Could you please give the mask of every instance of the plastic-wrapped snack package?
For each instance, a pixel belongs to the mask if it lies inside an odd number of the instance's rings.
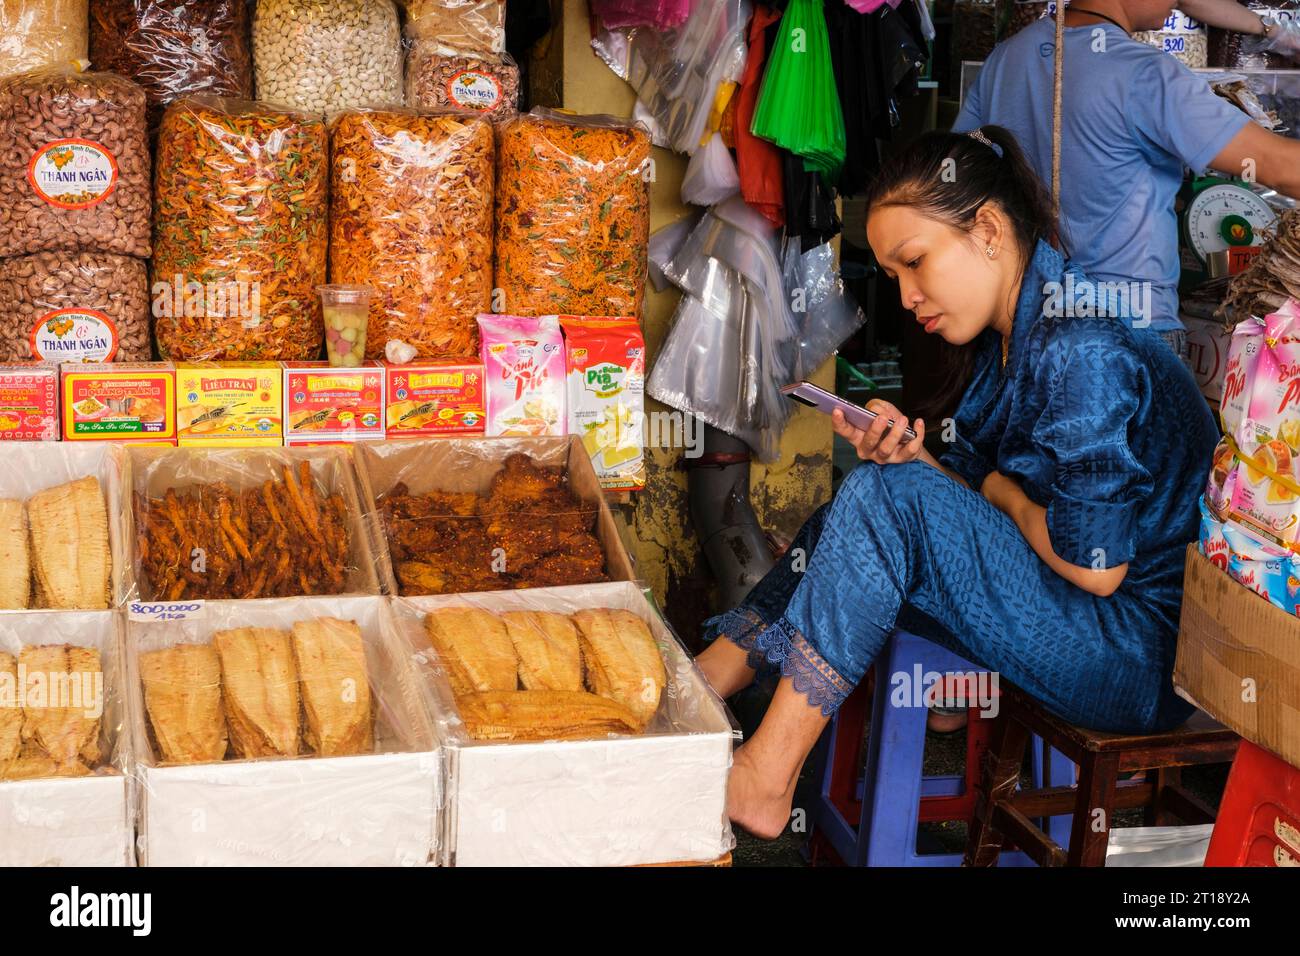
[[[354,474],[346,450],[335,448],[166,449],[139,447],[128,449],[123,483],[129,497],[121,504],[128,527],[124,538],[133,544],[132,561],[123,585],[125,592],[142,601],[184,601],[198,599],[245,599],[351,593],[378,594],[379,580],[371,547],[370,520],[361,510]]]
[[[149,128],[156,129],[164,107],[183,96],[205,93],[247,99],[253,97],[253,83],[249,7],[243,0],[202,0],[180,4],[161,0],[99,0],[91,7],[90,34],[90,56],[95,68],[124,75],[143,86],[149,101]]]
[[[402,0],[406,11],[406,34],[409,40],[416,41],[428,40],[437,44],[439,49],[447,53],[503,52],[506,47],[506,32],[505,28],[506,0]]]
[[[334,282],[372,286],[366,357],[383,357],[389,342],[397,339],[414,347],[420,357],[471,357],[478,353],[477,315],[490,307],[492,284],[492,238],[495,155],[493,132],[487,120],[452,114],[432,115],[403,111],[347,112],[332,122],[332,165],[330,269]]]
[[[218,602],[174,606],[136,605],[130,609],[126,694],[136,756],[135,777],[144,796],[139,819],[143,865],[428,866],[437,849],[437,808],[441,802],[441,769],[429,717],[423,708],[404,644],[398,643],[387,604],[379,597],[318,598]],[[204,827],[192,825],[196,814],[203,815]]]
[[[74,253],[46,252],[0,260],[0,361],[30,360],[60,363],[125,361],[148,361],[151,351],[147,270],[144,262],[132,257],[86,251]]]
[[[639,316],[646,281],[649,226],[649,197],[645,173],[650,155],[650,138],[643,129],[607,116],[568,116],[537,108],[502,123],[498,138],[496,249],[496,286],[504,292],[504,310],[519,315],[574,314]]]
[[[61,65],[87,58],[87,0],[8,0],[0,5],[0,76],[7,76]]]
[[[724,83],[739,81],[743,71],[746,53],[745,30],[753,9],[748,0],[697,0],[686,22],[673,29],[631,28],[605,29],[591,42],[598,55],[637,91],[639,104],[653,119],[654,143],[690,155],[700,146],[719,89]]]
[[[120,616],[112,612],[43,612],[0,615],[0,866],[45,866],[120,867],[134,864],[132,790],[128,784],[130,731],[126,716]]]
[[[117,447],[103,442],[84,444],[22,442],[5,445],[6,468],[0,470],[0,541],[4,542],[5,560],[0,565],[0,610],[105,610],[115,607],[122,592],[127,559],[118,505],[122,486],[122,467]]]
[[[151,200],[150,163],[145,117],[145,92],[136,84],[115,74],[78,72],[74,69],[53,69],[0,79],[0,180],[8,184],[6,199],[0,206],[0,258],[42,251],[89,249],[145,257],[150,254]]]
[[[327,269],[328,137],[323,119],[311,114],[285,111],[252,102],[201,96],[177,101],[165,113],[158,141],[157,212],[153,282],[171,285],[174,291],[156,310],[155,333],[161,355],[173,360],[310,360],[319,357],[324,336],[321,306],[315,287],[325,282]]]
[[[407,59],[406,100],[411,106],[423,108],[452,108],[482,113],[493,118],[510,116],[518,111],[520,76],[519,68],[508,54],[444,54],[428,41],[416,41]]]
[[[564,339],[558,318],[554,315],[535,317],[484,314],[480,316],[481,356],[484,365],[486,409],[485,433],[489,436],[517,437],[532,436],[563,436],[567,431]]]
[[[355,107],[402,105],[402,51],[398,12],[391,0],[260,0],[256,7],[252,34],[258,99],[296,109],[326,113]]]
[[[733,720],[666,622],[635,583],[626,581],[558,588],[402,599],[394,604],[419,681],[447,752],[447,807],[443,862],[460,866],[629,865],[717,860],[735,846],[724,812],[731,749],[739,735]],[[508,835],[492,820],[511,820]]]
[[[550,438],[485,438],[367,443],[353,449],[366,510],[374,513],[386,589],[392,594],[423,595],[566,585],[636,578],[587,452],[576,437]]]

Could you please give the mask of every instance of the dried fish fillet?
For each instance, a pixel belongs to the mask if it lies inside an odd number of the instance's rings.
[[[456,696],[469,693],[495,690],[512,691],[518,687],[518,662],[512,641],[502,621],[494,614],[476,608],[456,607],[434,610],[425,617],[425,624],[428,635],[445,668]]]
[[[20,706],[21,692],[17,680],[17,661],[14,656],[0,651],[0,776],[4,775],[4,765],[17,758],[21,745],[21,731],[23,716]]]
[[[212,642],[220,658],[223,701],[235,751],[242,757],[293,756],[299,753],[299,706],[298,679],[289,633],[269,628],[239,628],[214,633]]]
[[[633,612],[615,609],[593,609],[579,612],[572,617],[580,633],[580,643],[589,683],[593,692],[623,704],[636,715],[642,727],[648,723],[657,711],[661,694],[666,682],[666,673],[661,654],[645,623]]]
[[[64,609],[107,609],[110,563],[107,515],[103,493],[96,478],[88,477],[37,493],[27,503],[33,572],[45,607]]]
[[[167,649],[140,654],[139,665],[146,709],[163,761],[171,763],[197,763],[223,760],[227,749],[227,726],[222,704],[220,657],[211,645],[182,644]]]
[[[299,675],[303,705],[306,716],[306,742],[320,756],[336,756],[368,752],[373,749],[371,698],[362,636],[357,623],[333,618],[321,618],[294,623],[292,631],[292,647]]]
[[[577,630],[569,618],[562,614],[550,612],[520,611],[503,613],[501,617],[518,657],[518,672],[523,688],[531,690],[556,690],[583,691],[582,661]]]
[[[38,756],[26,756],[17,759],[8,764],[0,763],[0,780],[10,781],[54,777],[75,777],[91,775],[91,770],[79,760],[61,764],[48,757]]]
[[[103,678],[99,654],[97,649],[67,645],[23,647],[19,656],[19,666],[25,671],[27,684],[23,697],[22,739],[33,744],[60,765],[75,762],[80,755],[92,763],[99,759],[97,740],[103,706]]]
[[[470,736],[482,740],[534,741],[593,738],[608,734],[638,734],[641,726],[637,716],[616,701],[585,692],[537,690],[495,691],[468,694],[458,698],[457,702],[461,717]]]
[[[23,502],[19,500],[5,499],[0,501],[0,609],[25,609],[30,606],[31,588],[27,520]]]

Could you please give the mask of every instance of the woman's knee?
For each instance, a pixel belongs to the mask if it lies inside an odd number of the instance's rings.
[[[879,502],[886,498],[902,506],[920,503],[932,498],[935,483],[952,482],[949,478],[928,464],[920,461],[883,465],[868,461],[857,466],[845,477],[837,497],[842,497],[851,502],[870,501]]]

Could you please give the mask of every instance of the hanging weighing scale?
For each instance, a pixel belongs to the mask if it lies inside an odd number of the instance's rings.
[[[1272,207],[1244,181],[1214,176],[1202,176],[1193,179],[1180,216],[1180,231],[1182,242],[1182,288],[1189,289],[1208,281],[1225,278],[1243,270],[1258,252],[1263,241],[1262,232],[1272,227],[1277,217]]]

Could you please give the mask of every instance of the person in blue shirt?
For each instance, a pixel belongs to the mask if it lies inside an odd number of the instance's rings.
[[[1067,8],[1064,46],[1060,187],[1060,235],[1073,263],[1095,281],[1117,282],[1136,291],[1111,316],[1162,332],[1180,355],[1185,334],[1178,316],[1179,251],[1175,199],[1187,166],[1198,174],[1209,168],[1237,177],[1246,174],[1288,196],[1300,196],[1300,143],[1268,132],[1211,90],[1206,80],[1163,51],[1131,38],[1132,31],[1159,29],[1174,5],[1168,0],[1076,0]],[[1055,40],[1055,21],[1044,17],[995,47],[967,94],[953,131],[963,132],[993,123],[1014,133],[1039,178],[1050,183],[1052,148],[1052,104]]]
[[[1176,726],[1192,711],[1174,692],[1171,682],[1186,546],[1198,536],[1198,502],[1219,433],[1189,371],[1153,330],[1062,308],[1058,293],[1066,283],[1088,280],[1047,241],[1056,233],[1049,197],[1008,130],[990,126],[968,135],[932,131],[890,158],[866,195],[868,239],[880,266],[898,279],[902,301],[928,333],[940,336],[966,358],[967,386],[944,438],[949,448],[938,461],[924,450],[925,424],[880,401],[870,405],[880,416],[865,433],[833,415],[835,430],[854,444],[863,463],[847,475],[833,500],[806,522],[785,556],[738,607],[705,623],[705,635],[715,639],[697,660],[714,689],[725,698],[751,683],[759,669],[778,667],[782,676],[760,728],[734,755],[727,810],[735,822],[759,836],[777,836],[788,821],[795,780],[829,716],[859,682],[896,626],[936,641],[1026,690],[1066,720],[1102,730],[1141,733]],[[909,423],[917,437],[902,440]]]

